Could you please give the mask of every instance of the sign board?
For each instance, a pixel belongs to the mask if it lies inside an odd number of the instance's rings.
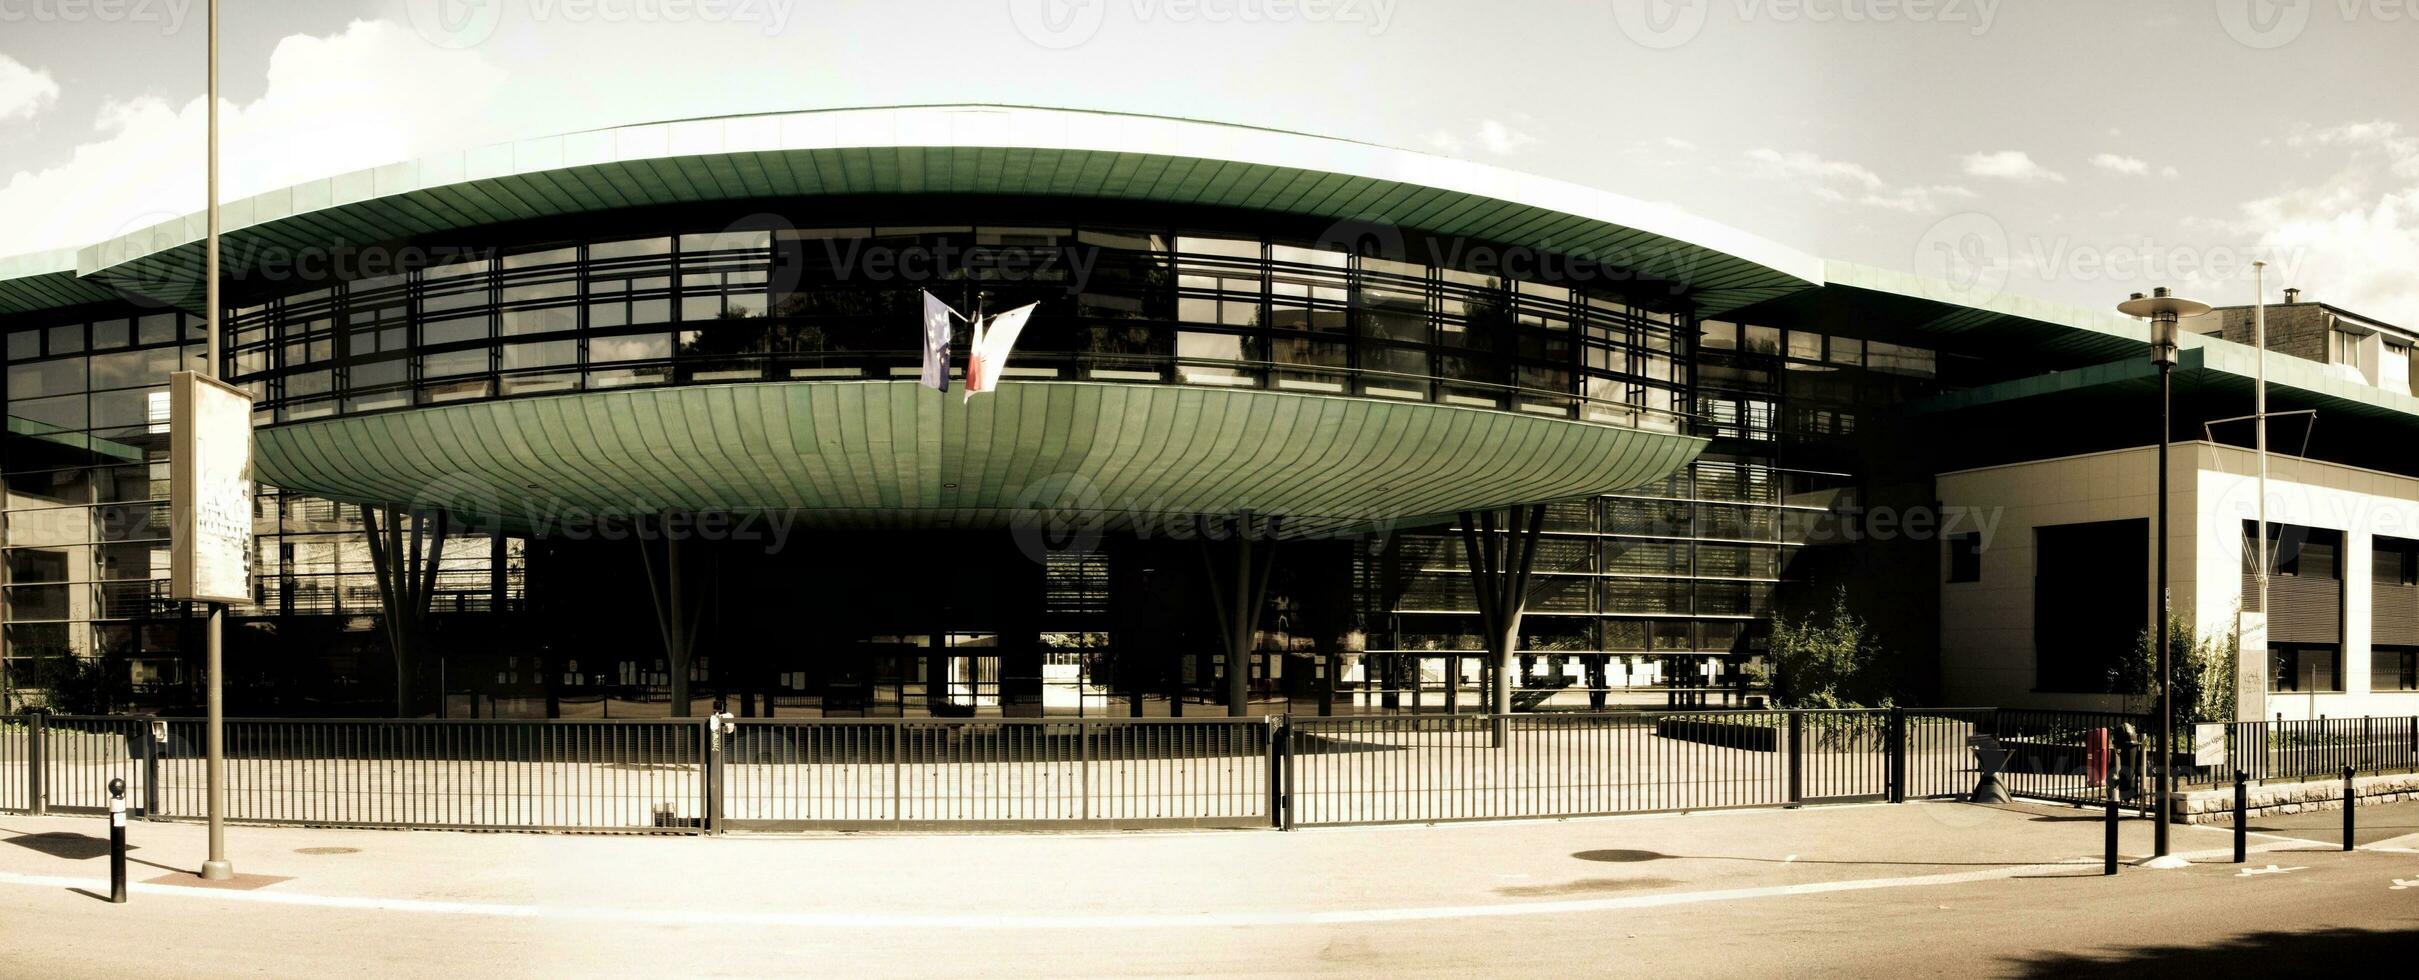
[[[2193,751],[2194,765],[2198,767],[2212,767],[2225,765],[2226,759],[2226,725],[2222,723],[2196,723],[2193,732]]]
[[[226,603],[248,602],[251,597],[251,572],[254,559],[251,396],[245,390],[188,371],[172,374],[170,390],[171,599]]]
[[[1996,735],[1969,735],[1966,740],[1969,747],[1974,753],[1979,771],[1986,775],[2004,770],[2005,753]]]
[[[2261,611],[2245,610],[2238,614],[2238,648],[2236,685],[2237,721],[2264,721],[2268,714],[2268,679],[2266,675],[2269,663],[2267,617]]]

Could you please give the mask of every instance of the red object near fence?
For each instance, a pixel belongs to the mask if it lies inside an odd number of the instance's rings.
[[[2086,745],[2087,751],[2087,775],[2091,786],[2105,786],[2109,782],[2111,753],[2110,731],[2106,728],[2095,728],[2088,733]]]

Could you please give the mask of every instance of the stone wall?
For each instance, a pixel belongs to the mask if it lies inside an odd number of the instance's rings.
[[[2309,782],[2254,784],[2247,788],[2247,808],[2252,816],[2342,809],[2344,786],[2340,778]],[[2230,786],[2175,794],[2172,798],[2174,822],[2197,824],[2230,824],[2234,790]],[[2356,777],[2352,786],[2358,804],[2363,806],[2419,799],[2419,773]]]

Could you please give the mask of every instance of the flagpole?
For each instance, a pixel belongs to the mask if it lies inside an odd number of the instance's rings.
[[[2265,323],[2264,318],[2264,261],[2254,261],[2255,280],[2254,329],[2255,363],[2255,454],[2257,458],[2257,584],[2260,614],[2260,661],[2256,676],[2262,679],[2255,692],[2238,692],[2258,694],[2259,702],[2251,705],[2237,704],[2237,719],[2259,720],[2265,717],[2265,697],[2273,678],[2267,678],[2270,611],[2269,601],[2271,558],[2268,540],[2268,478],[2269,474]],[[2243,675],[2242,665],[2237,663],[2238,678]]]

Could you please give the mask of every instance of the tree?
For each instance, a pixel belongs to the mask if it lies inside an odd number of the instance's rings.
[[[80,657],[62,650],[35,660],[37,683],[47,691],[45,703],[48,709],[57,713],[94,715],[107,714],[130,699],[131,691],[124,662],[111,659]]]
[[[2196,723],[2232,721],[2235,715],[2235,679],[2240,653],[2239,635],[2233,632],[2206,638],[2197,637],[2193,623],[2184,617],[2170,615],[2167,626],[2174,676],[2173,701],[2174,725],[2181,731]],[[2145,714],[2154,711],[2160,690],[2154,634],[2146,627],[2129,650],[2108,668],[2107,691],[2126,697],[2128,711]]]
[[[1841,708],[1890,707],[1892,685],[1884,653],[1868,623],[1849,610],[1845,587],[1839,588],[1829,609],[1810,613],[1793,621],[1784,615],[1774,617],[1769,657],[1774,702],[1784,708]]]

